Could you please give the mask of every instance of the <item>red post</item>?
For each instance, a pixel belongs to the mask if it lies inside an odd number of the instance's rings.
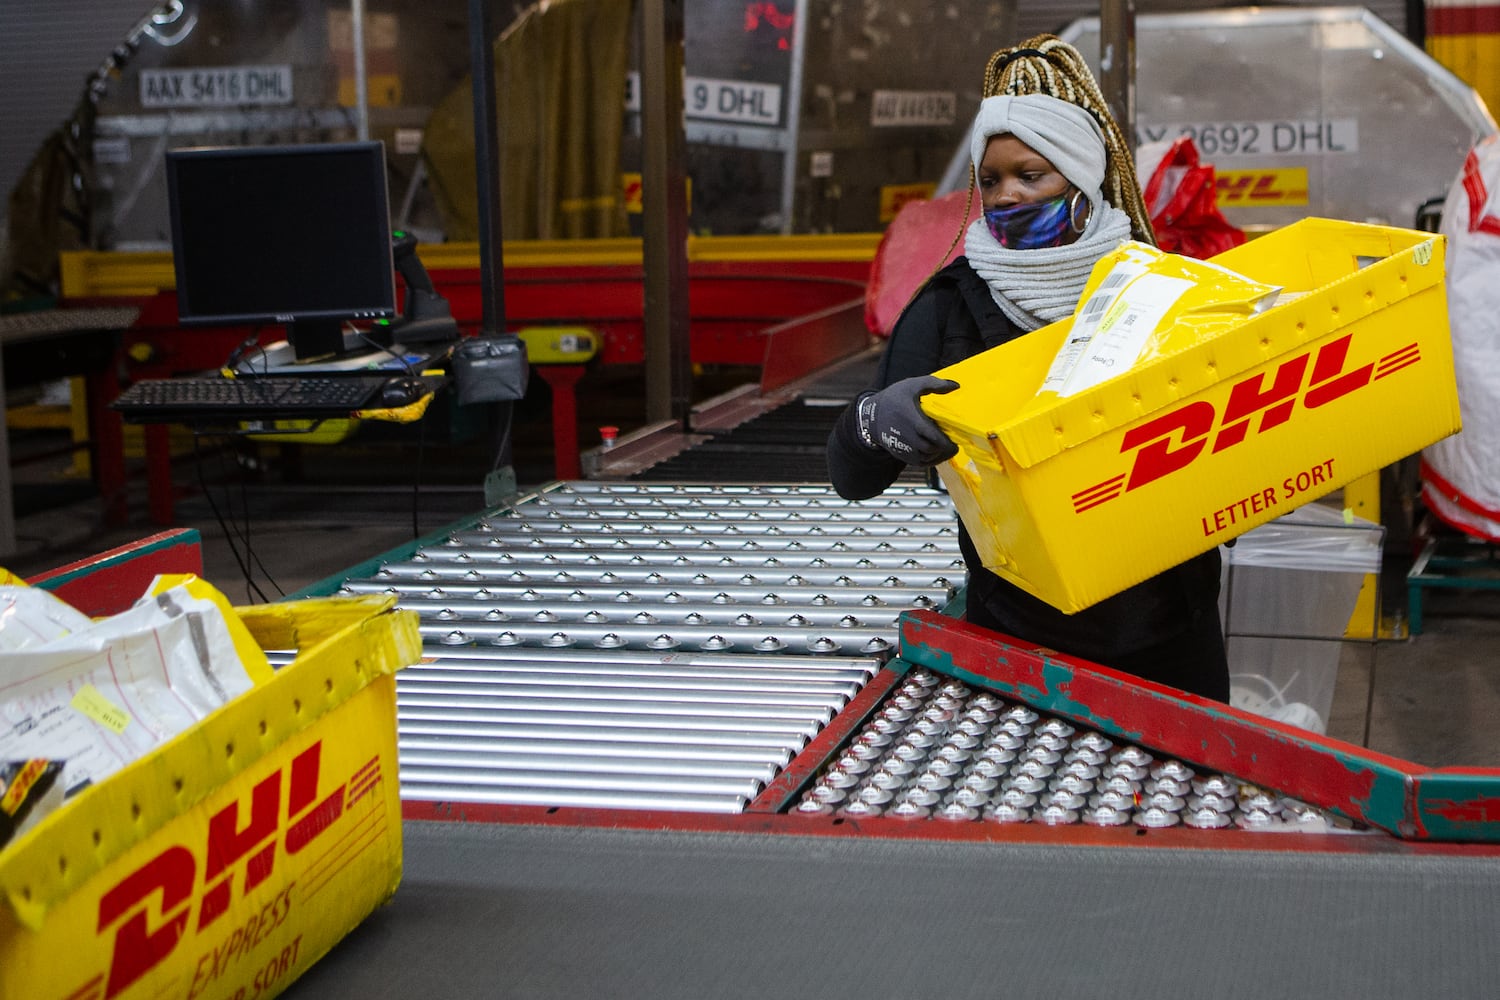
[[[545,380],[552,392],[552,415],[556,478],[562,480],[578,479],[582,475],[577,435],[577,405],[575,387],[585,372],[584,365],[537,365],[532,369]]]
[[[147,466],[149,509],[151,521],[159,525],[172,525],[174,521],[174,503],[170,466],[170,426],[162,424],[150,424],[143,427]]]

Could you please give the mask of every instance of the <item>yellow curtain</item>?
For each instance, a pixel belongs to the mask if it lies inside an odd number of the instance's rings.
[[[1490,109],[1500,108],[1500,5],[1447,0],[1428,0],[1426,12],[1426,49],[1429,54],[1475,90]]]
[[[620,190],[619,169],[632,6],[630,0],[552,0],[532,5],[494,42],[496,101],[499,117],[502,235],[506,240],[628,236],[628,224]],[[477,240],[476,166],[471,81],[466,80],[436,106],[425,130],[423,152],[429,177],[449,241]]]

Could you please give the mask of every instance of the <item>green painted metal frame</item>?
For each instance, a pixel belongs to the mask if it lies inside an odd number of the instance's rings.
[[[1423,590],[1433,588],[1500,591],[1500,546],[1474,538],[1444,538],[1430,537],[1407,574],[1407,595],[1409,631],[1412,636],[1421,634],[1424,626]]]
[[[1241,777],[1405,839],[1485,843],[1500,842],[1500,770],[1472,768],[1432,769],[1247,713],[1229,706],[1049,651],[929,611],[908,611],[901,618],[901,658],[1024,701],[1038,709],[1202,767]]]

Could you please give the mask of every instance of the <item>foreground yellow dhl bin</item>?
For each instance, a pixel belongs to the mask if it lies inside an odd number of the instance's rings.
[[[987,568],[1061,610],[1073,613],[1439,440],[1460,428],[1446,305],[1443,238],[1425,232],[1309,218],[1213,258],[1214,262],[1253,279],[1284,287],[1283,302],[1206,342],[1145,364],[1045,409],[1025,411],[1072,325],[1061,321],[936,373],[961,384],[953,393],[923,396],[922,407],[960,446],[960,453],[938,470]]]
[[[262,648],[299,651],[290,665],[148,756],[77,796],[0,854],[0,996],[9,1000],[105,1000],[112,998],[270,998],[282,991],[397,888],[401,875],[401,834],[397,763],[394,671],[420,657],[415,613],[393,610],[394,597],[324,599],[236,609]]]

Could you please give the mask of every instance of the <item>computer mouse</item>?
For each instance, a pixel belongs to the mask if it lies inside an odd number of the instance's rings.
[[[400,408],[415,402],[427,393],[427,388],[420,378],[404,376],[390,379],[381,387],[381,404],[387,408]]]

